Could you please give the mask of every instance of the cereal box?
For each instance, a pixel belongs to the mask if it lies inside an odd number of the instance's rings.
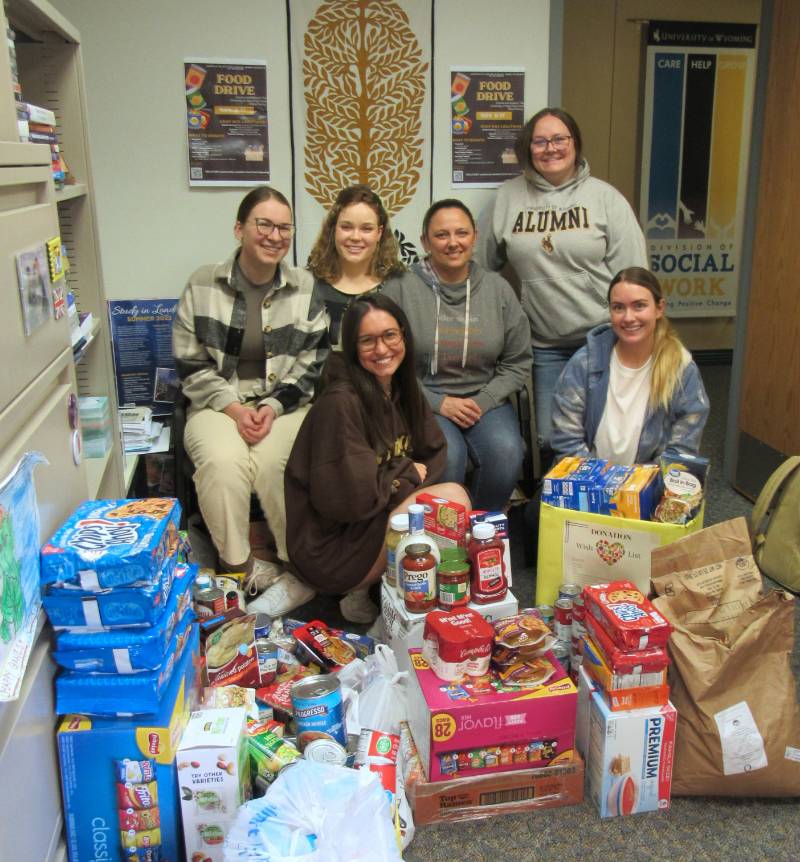
[[[86,590],[97,590],[137,583],[152,583],[158,580],[164,559],[176,549],[179,541],[180,504],[173,498],[138,499],[85,501],[64,523],[41,549],[41,585],[56,583],[77,585]]]
[[[670,702],[663,706],[619,712],[612,711],[601,694],[595,691],[591,696],[589,751],[587,759],[588,793],[603,818],[652,811],[667,810],[670,805],[671,785],[677,712]]]
[[[425,493],[421,493],[416,496],[416,502],[424,506],[424,528],[427,533],[436,537],[436,541],[439,547],[466,546],[467,518],[467,511],[464,505]]]
[[[224,709],[205,709],[192,713],[179,745],[177,756],[177,774],[181,795],[181,809],[187,861],[197,854],[204,860],[220,862],[224,859],[224,838],[235,819],[238,807],[249,798],[249,763],[244,732],[247,724],[246,710],[241,707]]]

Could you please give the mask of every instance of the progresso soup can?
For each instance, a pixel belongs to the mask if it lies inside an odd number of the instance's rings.
[[[315,675],[303,678],[292,685],[291,692],[298,746],[302,752],[308,743],[315,739],[332,739],[345,747],[347,742],[341,691],[339,680],[335,675]]]

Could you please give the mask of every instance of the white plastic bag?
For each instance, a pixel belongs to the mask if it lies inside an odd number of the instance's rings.
[[[367,667],[358,701],[359,720],[361,727],[399,735],[401,722],[407,720],[407,672],[398,670],[396,658],[391,648],[382,644],[377,644],[374,654],[367,656],[365,663]]]
[[[280,774],[264,796],[240,807],[236,819],[225,841],[224,862],[364,862],[402,862],[395,838],[388,800],[377,775],[366,771],[300,760]]]

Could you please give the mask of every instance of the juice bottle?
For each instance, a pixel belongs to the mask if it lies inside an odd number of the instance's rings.
[[[387,553],[386,582],[391,586],[396,588],[397,580],[397,574],[400,561],[396,553],[397,547],[402,538],[409,533],[409,519],[407,514],[401,513],[392,516],[390,520],[390,528],[387,533],[385,542]]]
[[[424,506],[415,503],[408,506],[409,533],[401,539],[396,548],[395,553],[397,564],[397,589],[400,600],[404,601],[405,595],[402,580],[402,570],[400,565],[408,545],[415,543],[424,543],[430,545],[430,553],[434,556],[437,566],[441,560],[440,550],[433,537],[425,532],[424,525]]]
[[[472,571],[471,580],[471,599],[474,603],[485,604],[502,600],[506,595],[508,587],[503,558],[504,544],[496,534],[494,524],[479,522],[473,526],[471,539],[468,548],[468,554]]]

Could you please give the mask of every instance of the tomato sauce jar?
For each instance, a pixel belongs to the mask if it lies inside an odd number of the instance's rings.
[[[508,587],[503,558],[504,549],[503,540],[497,537],[494,524],[483,522],[474,523],[468,553],[472,571],[471,584],[471,600],[481,605],[502,600],[507,593]]]
[[[405,606],[407,610],[413,613],[426,613],[436,607],[437,595],[436,561],[431,552],[431,545],[422,542],[407,545],[401,564],[402,569],[401,573]]]
[[[439,565],[437,574],[438,586],[438,606],[445,611],[466,606],[470,600],[470,592],[471,570],[468,561],[444,561]]]

